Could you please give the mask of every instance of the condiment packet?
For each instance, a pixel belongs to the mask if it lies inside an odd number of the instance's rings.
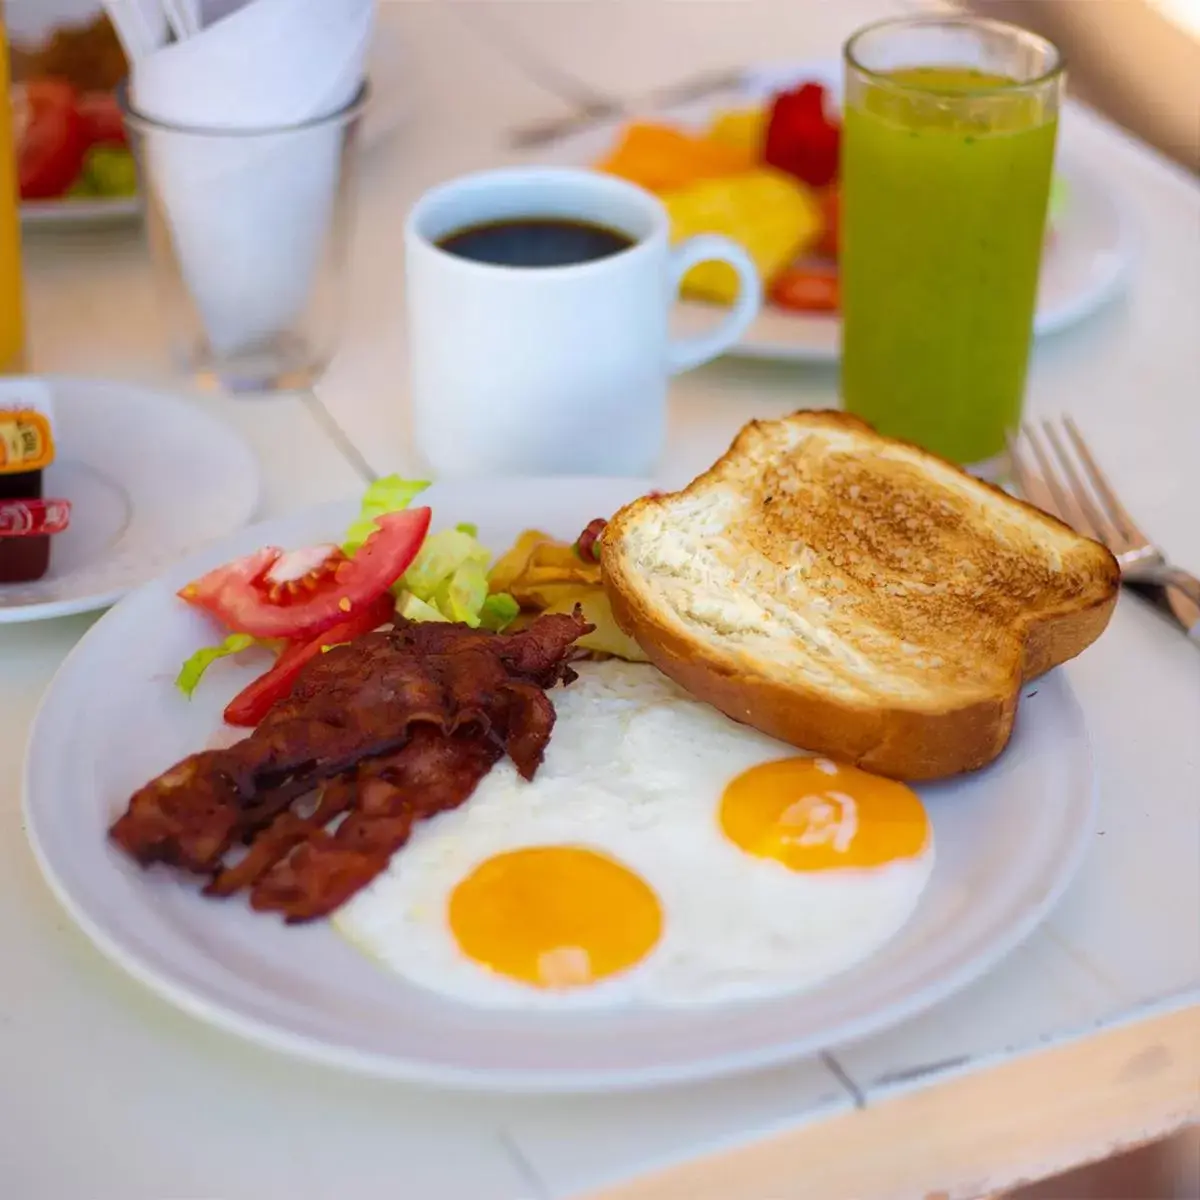
[[[54,461],[55,453],[53,392],[50,386],[43,381],[18,377],[0,380],[0,474],[17,474],[42,470]]]
[[[71,502],[64,499],[44,500],[0,500],[0,538],[54,535],[63,532],[70,524]]]

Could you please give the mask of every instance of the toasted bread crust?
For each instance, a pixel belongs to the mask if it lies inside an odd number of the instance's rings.
[[[1089,597],[1025,613],[1012,624],[1014,653],[999,676],[1003,681],[981,700],[955,706],[951,696],[944,708],[856,705],[802,680],[773,677],[747,663],[733,668],[701,640],[681,632],[653,610],[622,552],[623,533],[649,506],[670,504],[671,496],[641,498],[620,511],[608,525],[601,543],[604,581],[618,624],[640,644],[653,664],[690,693],[733,718],[788,743],[900,779],[928,780],[981,768],[997,757],[1010,739],[1022,684],[1082,652],[1106,627],[1116,602],[1120,572],[1109,551],[1080,537],[1079,543],[1095,549],[1095,570],[1100,582]],[[877,436],[861,419],[837,412],[807,412],[784,419],[856,429],[872,439]],[[751,424],[735,441],[725,457],[683,490],[691,492],[713,483],[728,458],[740,456]],[[995,488],[1006,504],[1028,509],[1031,519],[1068,529],[1052,518]]]

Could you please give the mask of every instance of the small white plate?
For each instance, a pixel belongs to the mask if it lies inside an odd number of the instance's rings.
[[[1131,225],[1113,194],[1089,169],[1071,159],[1069,146],[1061,148],[1056,169],[1067,185],[1068,201],[1052,241],[1044,254],[1034,329],[1037,336],[1055,332],[1089,315],[1117,292],[1134,257]],[[767,306],[729,353],[745,357],[785,360],[834,362],[840,355],[840,321],[835,315],[801,314]],[[762,66],[749,72],[741,89],[649,114],[700,129],[718,109],[766,102],[776,91],[810,80],[824,84],[835,102],[841,104],[842,86],[840,66],[827,60],[798,65]],[[563,165],[589,165],[604,157],[625,121],[597,125],[562,140],[537,155],[542,161]],[[695,333],[712,326],[718,315],[711,305],[683,300],[676,305],[675,326],[681,333]]]
[[[115,198],[78,198],[25,202],[19,207],[22,224],[31,228],[66,225],[76,228],[90,228],[126,224],[141,218],[141,201],[135,196]]]
[[[1061,672],[1027,686],[1012,744],[992,767],[975,775],[920,789],[934,821],[938,855],[933,877],[916,914],[894,942],[855,970],[800,995],[700,1011],[636,1010],[587,1013],[490,1012],[456,1004],[389,974],[351,947],[326,923],[292,927],[250,910],[241,900],[213,901],[199,895],[196,883],[159,870],[143,871],[108,843],[105,831],[137,787],[187,754],[211,744],[221,730],[221,706],[254,672],[228,660],[216,666],[190,703],[172,687],[182,659],[214,636],[208,623],[176,598],[175,590],[203,570],[268,543],[291,545],[336,538],[354,512],[353,505],[334,505],[243,531],[130,596],[84,636],[51,685],[34,723],[25,767],[24,822],[38,862],[62,904],[103,952],[157,993],[199,1019],[286,1053],[371,1074],[478,1089],[569,1091],[624,1089],[706,1078],[792,1060],[883,1029],[942,1000],[978,977],[1030,933],[1060,896],[1080,860],[1092,820],[1093,780],[1083,717]],[[523,527],[536,526],[567,537],[645,489],[631,480],[525,480],[438,484],[427,493],[438,527],[471,520],[492,549],[505,547]]]
[[[102,608],[161,573],[168,565],[244,525],[253,515],[259,496],[259,470],[253,451],[236,432],[180,396],[133,385],[53,377],[57,459],[44,473],[43,495],[73,502],[71,526],[52,540],[50,571],[42,580],[26,584],[0,584],[0,624],[57,617]]]

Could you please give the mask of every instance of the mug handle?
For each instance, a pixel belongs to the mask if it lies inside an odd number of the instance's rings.
[[[668,370],[673,375],[691,369],[718,356],[739,339],[759,313],[763,298],[763,288],[756,266],[746,251],[734,241],[721,235],[703,234],[686,240],[673,248],[669,262],[670,296],[673,301],[684,277],[692,267],[704,262],[719,261],[729,264],[738,274],[739,290],[732,310],[711,331],[672,340],[668,348]]]

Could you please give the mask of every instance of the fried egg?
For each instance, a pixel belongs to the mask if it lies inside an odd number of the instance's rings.
[[[731,720],[685,693],[651,666],[614,661],[581,665],[578,681],[552,693],[558,718],[544,763],[533,782],[522,781],[508,761],[496,766],[464,806],[421,823],[385,872],[334,915],[335,926],[354,944],[407,981],[468,1004],[489,1007],[579,1008],[718,1004],[808,988],[862,961],[895,935],[911,915],[930,876],[934,857],[932,828],[920,799],[904,785],[798,751]]]

